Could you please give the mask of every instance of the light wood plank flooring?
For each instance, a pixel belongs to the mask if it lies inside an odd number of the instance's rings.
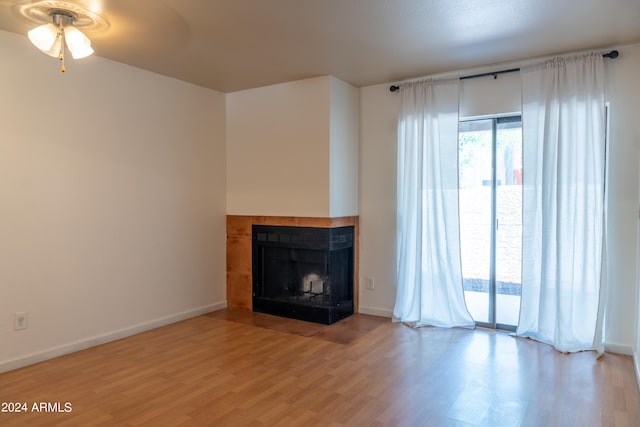
[[[430,328],[416,329],[357,314],[347,326],[321,327],[291,320],[288,326],[269,327],[269,319],[256,319],[254,315],[225,312],[202,316],[12,372],[0,374],[0,402],[68,402],[73,405],[71,413],[0,413],[0,426],[429,426],[640,426],[640,398],[630,357],[608,354],[598,361],[592,352],[567,355],[556,352],[550,346],[492,331]],[[340,327],[350,339],[338,340]],[[317,332],[304,336],[309,329]]]

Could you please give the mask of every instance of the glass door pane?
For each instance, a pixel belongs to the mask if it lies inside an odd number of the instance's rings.
[[[475,322],[486,323],[493,322],[489,317],[490,309],[491,245],[492,221],[492,149],[493,137],[492,133],[493,119],[461,122],[459,131],[459,205],[462,271],[466,304]]]
[[[522,130],[520,117],[497,119],[496,132],[496,253],[495,267],[496,275],[496,324],[515,326],[518,322],[521,290],[522,218]]]
[[[521,290],[522,218],[522,133],[520,116],[465,121],[460,123],[459,134],[459,204],[461,251],[465,300],[468,308],[476,323],[488,327],[514,330],[518,322]]]

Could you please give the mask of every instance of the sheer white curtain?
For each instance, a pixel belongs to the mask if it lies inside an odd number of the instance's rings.
[[[464,300],[462,280],[458,216],[458,113],[459,79],[416,82],[402,85],[400,89],[401,104],[398,125],[397,266],[397,293],[393,316],[395,321],[407,322],[414,326],[473,327],[475,323],[467,310]]]
[[[521,309],[517,335],[529,337],[552,345],[560,351],[569,352],[594,349],[602,352],[601,326],[602,320],[599,310],[603,260],[605,165],[605,112],[603,59],[601,54],[594,53],[577,57],[557,59],[522,69],[523,135],[524,146],[523,207],[523,268]]]

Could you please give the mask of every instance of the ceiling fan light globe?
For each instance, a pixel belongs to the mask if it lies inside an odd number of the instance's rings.
[[[52,46],[49,50],[42,52],[50,56],[57,58],[59,57],[61,50],[62,39],[59,35],[55,40]]]
[[[43,25],[39,26],[33,29],[28,32],[28,37],[32,44],[42,51],[46,53],[51,50],[54,46],[58,38],[58,28],[54,24],[50,23]]]
[[[91,41],[78,29],[70,25],[64,26],[65,40],[68,48],[74,59],[80,59],[91,55],[94,51],[91,46]]]

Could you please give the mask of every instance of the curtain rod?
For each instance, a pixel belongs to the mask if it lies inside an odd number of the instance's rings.
[[[493,76],[495,80],[499,74],[503,74],[515,72],[520,71],[520,68],[514,68],[510,69],[502,70],[499,71],[489,72],[459,77],[459,80],[463,80],[476,78],[488,76]],[[603,58],[609,58],[614,59],[619,56],[619,52],[617,50],[613,50],[608,53],[603,54]],[[395,92],[400,89],[400,85],[393,85],[389,88],[391,92]]]

